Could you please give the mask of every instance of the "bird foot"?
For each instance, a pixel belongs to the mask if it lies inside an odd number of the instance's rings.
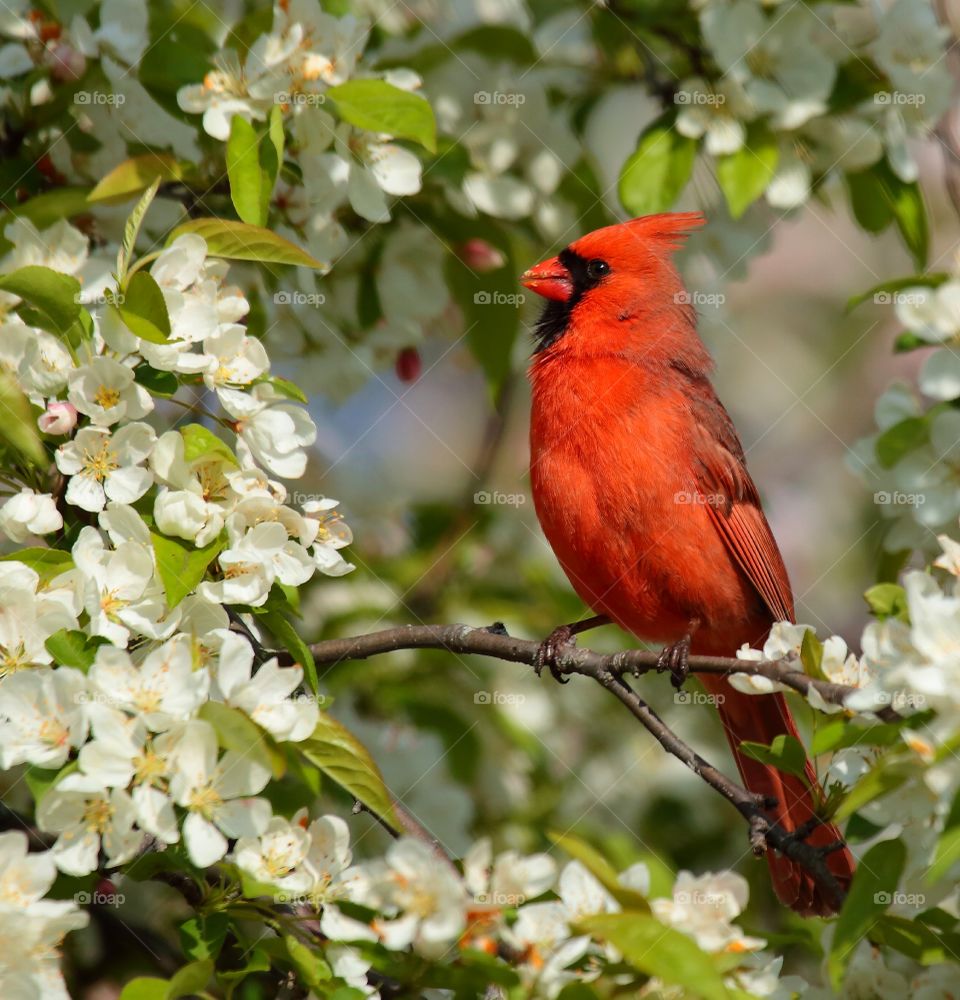
[[[544,666],[548,666],[553,677],[558,683],[564,684],[569,682],[569,678],[567,678],[561,673],[557,664],[557,657],[563,647],[575,643],[575,631],[570,625],[561,625],[553,630],[550,634],[540,645],[536,654],[534,667],[537,677],[541,676]]]
[[[689,667],[688,663],[691,641],[691,637],[688,633],[675,643],[667,646],[661,651],[657,664],[657,672],[669,671],[671,675],[671,683],[677,689],[681,688],[689,673]]]

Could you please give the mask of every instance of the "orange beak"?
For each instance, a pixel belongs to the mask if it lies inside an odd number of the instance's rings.
[[[520,282],[524,287],[545,298],[558,301],[566,301],[573,294],[573,283],[570,273],[557,256],[539,264],[525,271],[520,278]]]

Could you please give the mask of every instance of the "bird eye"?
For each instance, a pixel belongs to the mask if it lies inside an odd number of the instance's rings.
[[[610,273],[610,265],[605,261],[601,259],[593,259],[587,263],[587,273],[590,278],[596,280]]]

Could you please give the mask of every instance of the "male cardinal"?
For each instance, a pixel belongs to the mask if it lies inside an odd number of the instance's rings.
[[[611,620],[640,638],[667,644],[661,662],[682,675],[689,653],[732,656],[741,644],[762,645],[774,621],[794,620],[793,598],[786,569],[749,474],[735,427],[708,380],[714,363],[696,331],[696,315],[671,257],[688,232],[705,221],[699,213],[655,214],[594,231],[523,274],[521,283],[548,300],[535,332],[538,343],[532,362],[531,477],[535,508],[544,533],[577,594],[598,616],[555,632],[554,639],[567,642],[576,631]],[[742,779],[750,791],[775,802],[771,814],[789,832],[815,817],[820,788],[809,760],[805,767],[806,781],[744,756],[738,746],[746,740],[769,744],[780,734],[798,734],[782,694],[748,695],[736,691],[719,674],[700,678],[715,700]],[[827,915],[835,911],[811,874],[791,860],[768,850],[773,883],[779,900],[803,915]],[[853,874],[853,858],[844,847],[828,855],[828,867],[845,889]],[[808,835],[807,842],[822,847],[840,840],[839,830],[825,822]]]

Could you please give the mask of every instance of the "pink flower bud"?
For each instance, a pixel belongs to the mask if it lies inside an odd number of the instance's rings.
[[[477,238],[471,238],[459,247],[458,254],[465,264],[474,271],[478,273],[484,273],[501,268],[506,262],[505,256],[495,247],[483,239]]]
[[[86,58],[82,52],[65,43],[59,43],[46,52],[46,61],[50,67],[51,75],[57,81],[67,83],[77,81],[85,74],[87,63]]]
[[[42,432],[55,436],[61,436],[70,433],[77,424],[77,409],[72,403],[61,401],[50,401],[47,406],[46,412],[38,418],[38,426]]]

